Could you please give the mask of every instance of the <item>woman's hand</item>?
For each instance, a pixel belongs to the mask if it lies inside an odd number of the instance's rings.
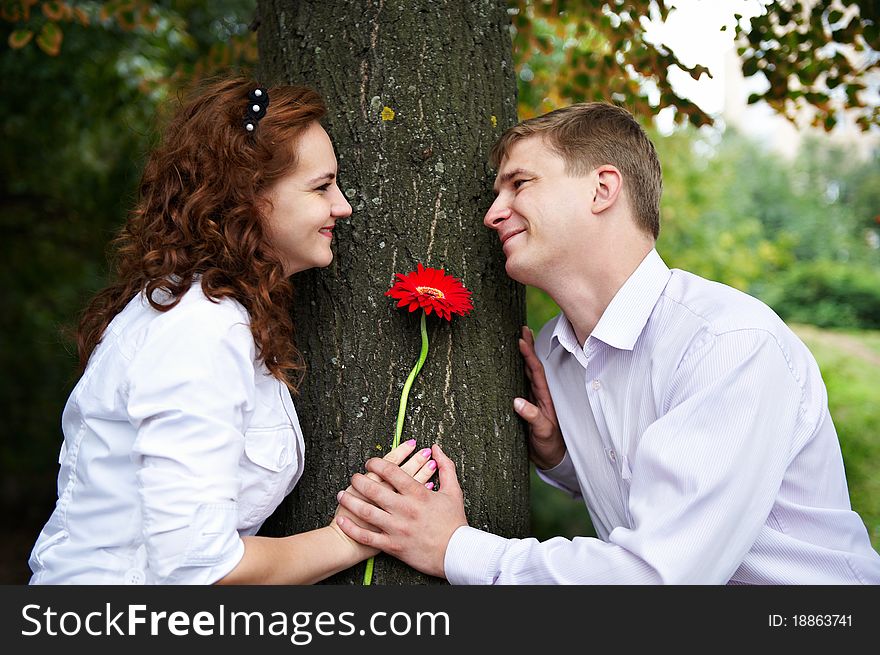
[[[388,453],[383,459],[391,463],[399,466],[402,471],[426,486],[429,490],[433,489],[434,483],[427,481],[435,474],[437,467],[436,462],[431,459],[431,448],[425,448],[413,454],[416,446],[416,440],[412,439],[402,444]],[[380,551],[363,545],[353,540],[341,530],[337,521],[337,517],[343,517],[353,522],[362,529],[374,532],[380,532],[377,528],[357,517],[343,507],[338,505],[330,525],[343,540],[363,553],[363,559],[373,556]],[[390,486],[374,473],[366,473],[367,477],[387,487]],[[345,492],[363,500],[362,496],[350,485]]]

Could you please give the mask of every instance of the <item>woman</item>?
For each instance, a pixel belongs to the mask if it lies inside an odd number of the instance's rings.
[[[334,524],[281,539],[252,536],[297,482],[303,470],[303,440],[289,390],[304,368],[294,344],[290,309],[292,273],[330,264],[333,227],[353,211],[336,184],[337,165],[332,144],[319,122],[326,110],[317,93],[297,86],[262,89],[244,79],[213,82],[180,109],[145,166],[137,204],[116,242],[116,281],[92,300],[82,317],[77,334],[82,376],[65,405],[57,504],[31,554],[32,583],[141,584],[312,583],[351,566],[377,552],[351,541]],[[427,448],[412,456],[402,468],[424,483],[434,471]],[[398,465],[415,450],[412,440],[386,457]]]

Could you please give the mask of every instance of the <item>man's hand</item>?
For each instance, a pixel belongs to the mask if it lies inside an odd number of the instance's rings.
[[[365,475],[355,474],[352,478],[352,488],[364,498],[358,498],[353,493],[339,492],[338,502],[360,522],[373,525],[380,529],[379,533],[367,530],[344,516],[337,517],[336,522],[348,536],[364,545],[382,550],[424,573],[445,578],[444,561],[447,545],[456,529],[467,524],[464,508],[462,492],[455,473],[455,465],[442,451],[439,446],[433,445],[433,456],[438,466],[440,489],[435,493],[393,464],[377,458],[368,460],[366,467],[369,472],[377,475],[385,484],[374,481]]]
[[[534,336],[530,329],[524,326],[518,344],[526,366],[526,372],[531,388],[531,394],[535,404],[522,398],[514,398],[514,409],[529,425],[529,446],[530,458],[538,468],[545,470],[553,468],[561,462],[566,452],[566,447],[562,437],[543,367],[536,354],[534,347]]]
[[[426,486],[428,489],[432,489],[435,484],[427,482],[436,471],[436,464],[431,458],[431,449],[425,448],[412,455],[417,441],[413,439],[401,444],[384,456],[384,460],[394,465],[400,466],[400,470]],[[363,529],[377,531],[377,528],[359,520],[340,506],[337,506],[334,517],[329,526],[345,541],[354,547],[362,551],[360,554],[363,560],[380,552],[376,549],[369,549],[353,540],[339,528],[339,524],[335,519],[341,516],[355,522]],[[377,482],[387,486],[375,473],[367,473],[368,477]],[[361,499],[362,497],[350,485],[346,491]]]

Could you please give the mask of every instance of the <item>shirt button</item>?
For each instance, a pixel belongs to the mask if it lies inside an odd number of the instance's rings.
[[[592,388],[595,390],[599,390],[601,386],[601,384],[599,380],[595,378],[592,382]]]
[[[144,572],[140,569],[132,568],[128,570],[124,575],[125,585],[143,585],[145,582],[145,577]]]
[[[282,466],[287,463],[288,451],[287,447],[283,447],[281,451],[278,458],[278,466]]]
[[[614,450],[612,449],[608,449],[607,452],[609,458],[612,463],[616,463],[616,454]]]

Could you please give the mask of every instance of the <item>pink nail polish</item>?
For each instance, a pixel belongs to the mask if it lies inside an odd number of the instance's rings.
[[[416,442],[416,439],[411,439],[407,441],[406,440],[405,445],[410,446],[415,446]]]
[[[429,482],[425,484],[425,485],[428,490],[433,490],[434,486],[434,484],[433,482]]]
[[[437,463],[433,460],[432,460],[428,462],[427,467],[431,470],[435,470],[437,467]]]
[[[420,451],[419,455],[425,458],[426,458],[430,457],[431,453],[432,452],[430,448],[426,448],[421,451]]]

